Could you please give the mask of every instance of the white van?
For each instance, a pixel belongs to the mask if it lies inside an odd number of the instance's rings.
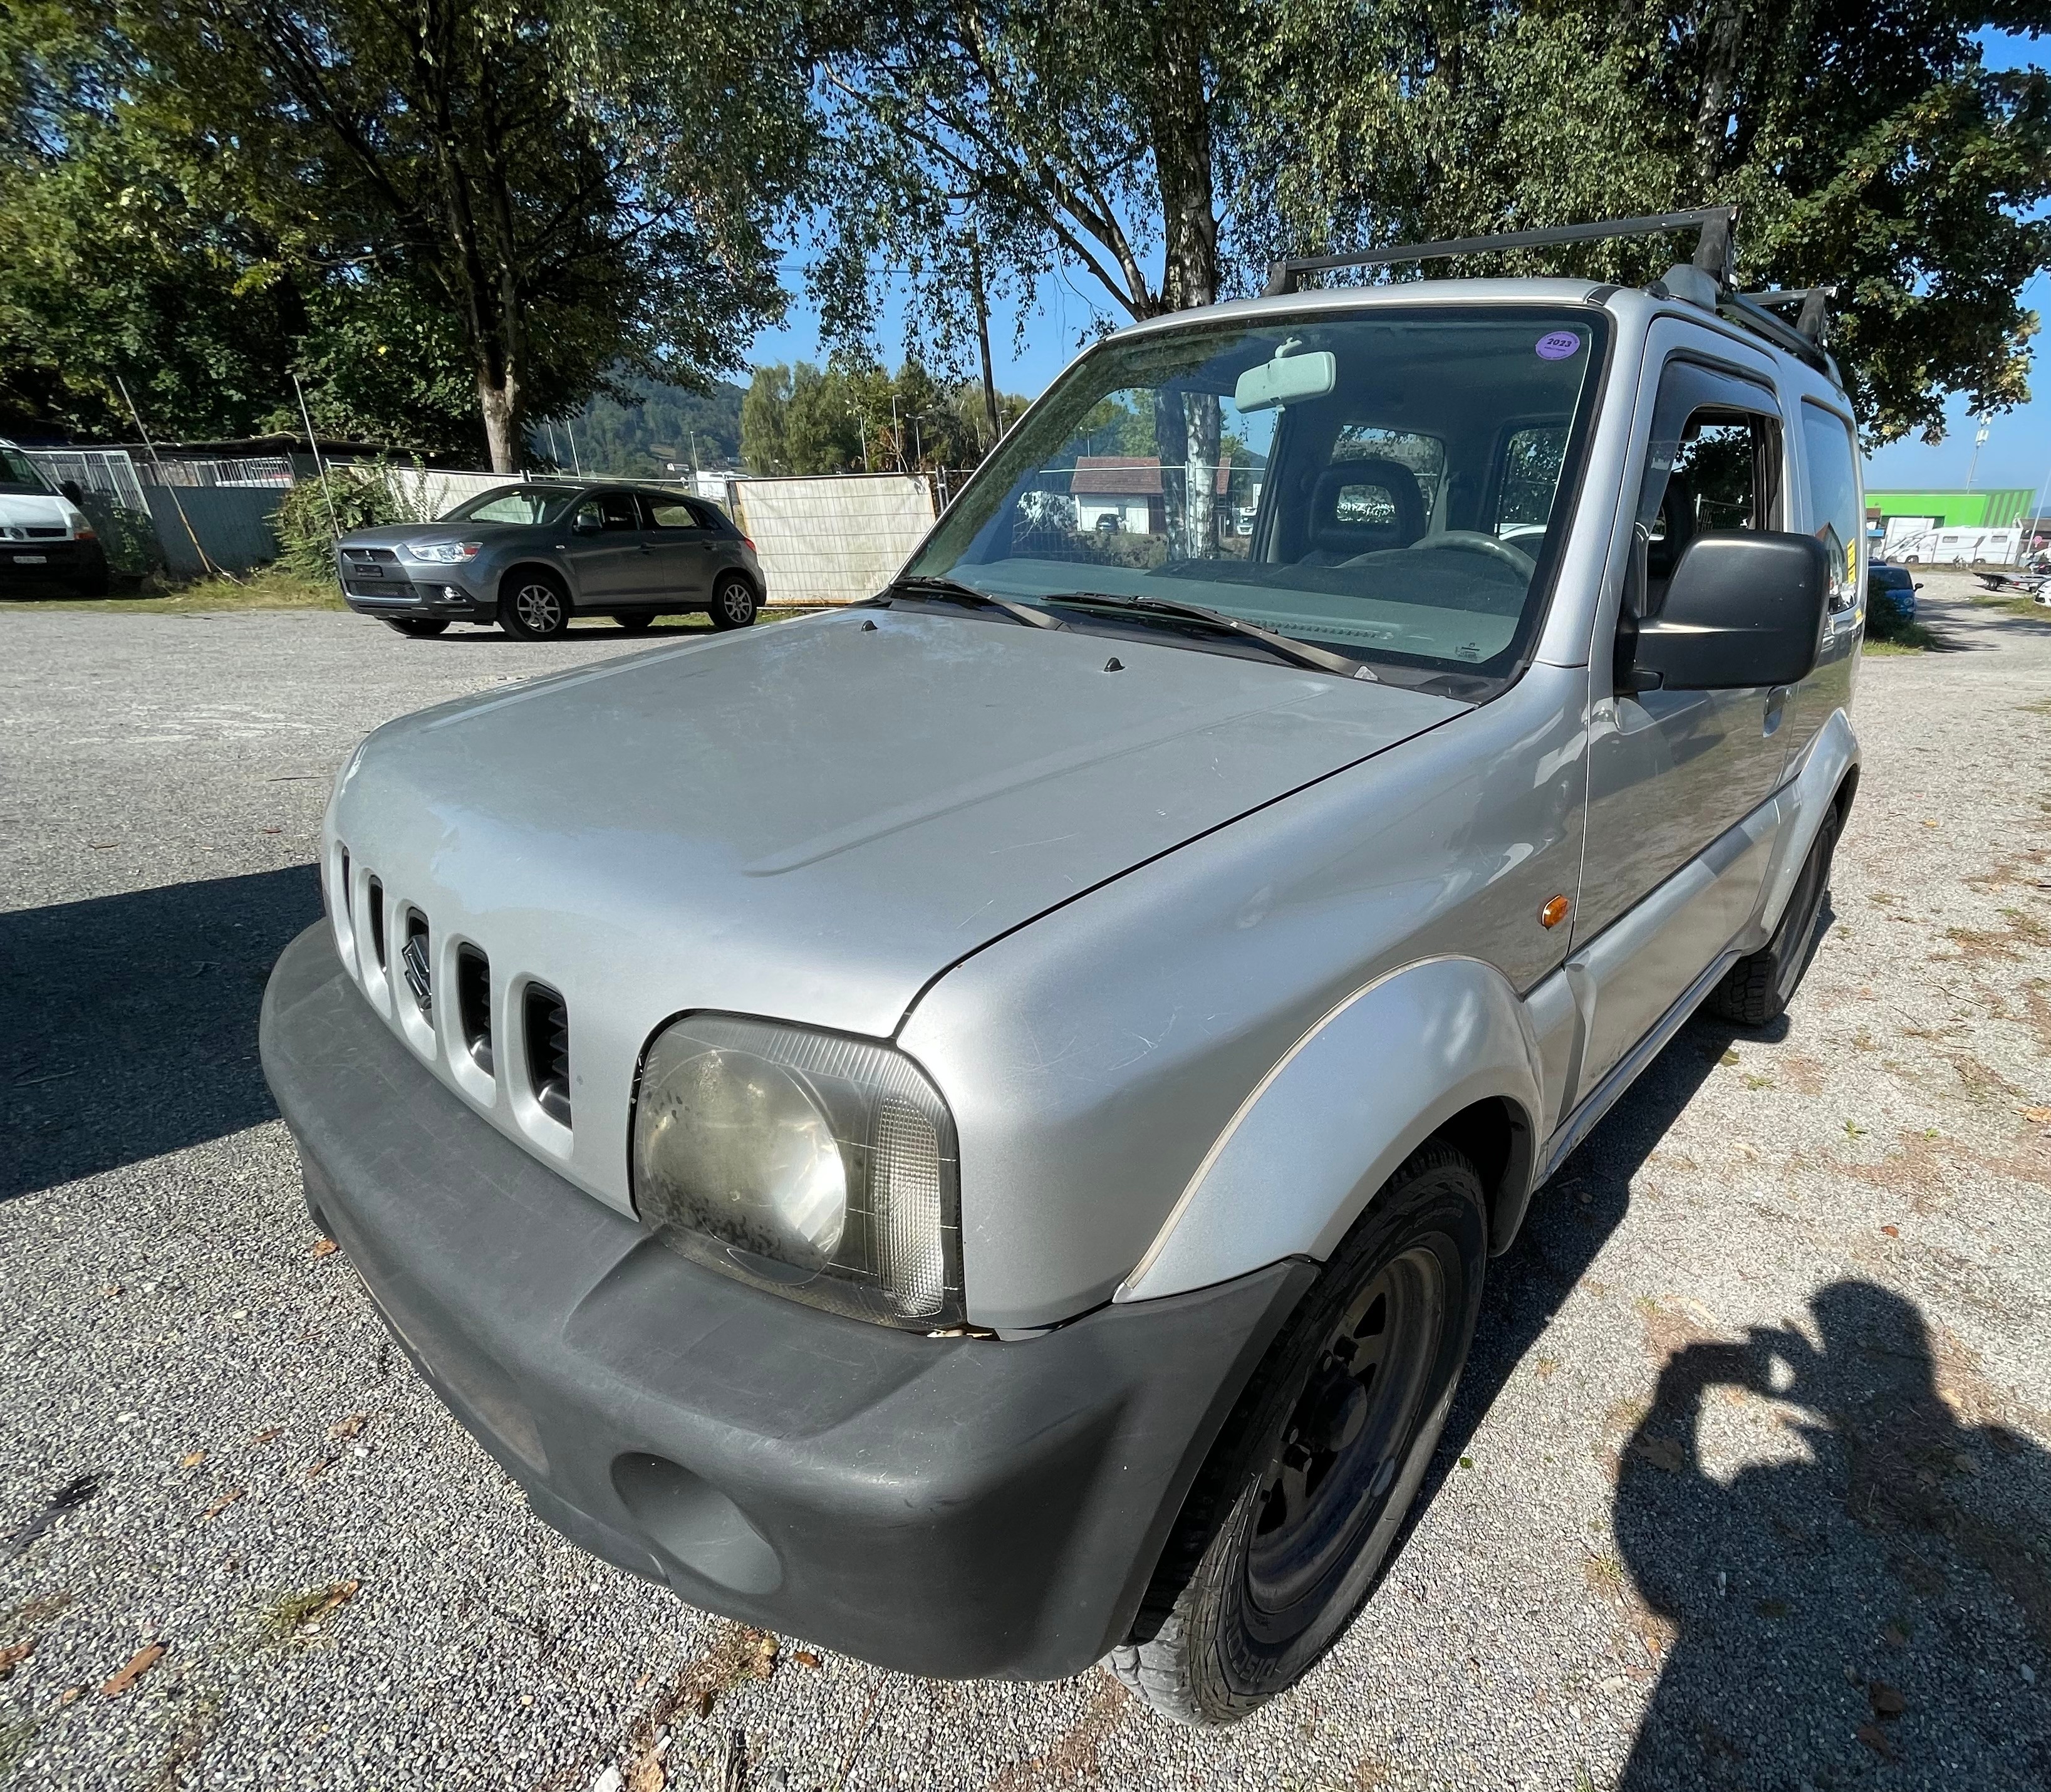
[[[72,498],[53,486],[35,462],[14,444],[0,439],[0,593],[32,596],[54,582],[80,596],[104,596],[108,588],[108,561],[92,524]]]

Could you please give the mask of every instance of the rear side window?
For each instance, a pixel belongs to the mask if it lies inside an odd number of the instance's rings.
[[[1839,417],[1807,400],[1801,407],[1809,527],[1830,553],[1832,569],[1831,610],[1843,611],[1856,602],[1863,514],[1859,496],[1855,446],[1850,425]]]
[[[1637,615],[1657,615],[1671,575],[1691,542],[1709,531],[1773,530],[1783,512],[1782,500],[1783,431],[1769,391],[1688,361],[1676,359],[1662,374],[1639,503],[1629,602]]]
[[[705,526],[704,519],[687,502],[679,498],[666,496],[647,496],[643,500],[649,510],[651,526],[657,529],[685,530],[702,530]]]

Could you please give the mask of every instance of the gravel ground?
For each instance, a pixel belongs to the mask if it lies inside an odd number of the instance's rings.
[[[1867,660],[1858,702],[1867,770],[1836,875],[1832,924],[1788,1023],[1760,1036],[1694,1023],[1564,1170],[1493,1278],[1475,1358],[1421,1516],[1381,1593],[1301,1689],[1229,1733],[1166,1726],[1098,1672],[1045,1687],[920,1681],[743,1631],[583,1556],[545,1528],[389,1347],[342,1257],[320,1254],[254,1056],[257,995],[275,953],[318,909],[308,853],[333,768],[368,726],[432,700],[631,648],[605,628],[543,648],[471,633],[415,643],[332,613],[128,620],[17,609],[0,615],[0,1778],[20,1787],[546,1788],[582,1792],[615,1766],[631,1792],[672,1786],[1044,1787],[2042,1787],[2051,1775],[2051,1387],[2045,1346],[2051,1258],[2051,624],[1971,608],[1956,577],[1927,574],[1926,609],[1954,651]]]

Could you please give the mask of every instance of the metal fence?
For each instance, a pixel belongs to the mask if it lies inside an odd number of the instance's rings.
[[[255,457],[204,460],[177,458],[141,463],[139,471],[148,482],[194,488],[232,487],[289,488],[295,481],[291,460],[283,456]]]
[[[61,487],[68,483],[77,485],[84,492],[101,494],[121,508],[147,514],[141,479],[127,450],[64,449],[25,451],[29,459],[41,466],[53,484]]]

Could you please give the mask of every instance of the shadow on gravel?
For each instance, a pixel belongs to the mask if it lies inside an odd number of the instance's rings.
[[[257,1017],[264,980],[284,945],[322,912],[314,870],[308,864],[282,871],[166,887],[0,915],[0,1200],[225,1135],[275,1116],[257,1058]]]
[[[1615,1529],[1630,1579],[1670,1638],[1662,1674],[1620,1781],[1619,1792],[1732,1786],[1824,1789],[1862,1784],[2023,1788],[2051,1785],[2051,1731],[2045,1703],[2051,1647],[2051,1456],[2009,1426],[1962,1422],[1962,1414],[1984,1416],[1984,1395],[1968,1361],[1940,1362],[1919,1309],[1894,1292],[1851,1279],[1822,1289],[1811,1303],[1815,1344],[1793,1326],[1754,1328],[1742,1343],[1698,1338],[1669,1355],[1653,1402],[1621,1458]],[[1704,1470],[1700,1442],[1722,1401],[1752,1395],[1778,1401],[1789,1430],[1787,1459],[1747,1466],[1725,1481]]]

